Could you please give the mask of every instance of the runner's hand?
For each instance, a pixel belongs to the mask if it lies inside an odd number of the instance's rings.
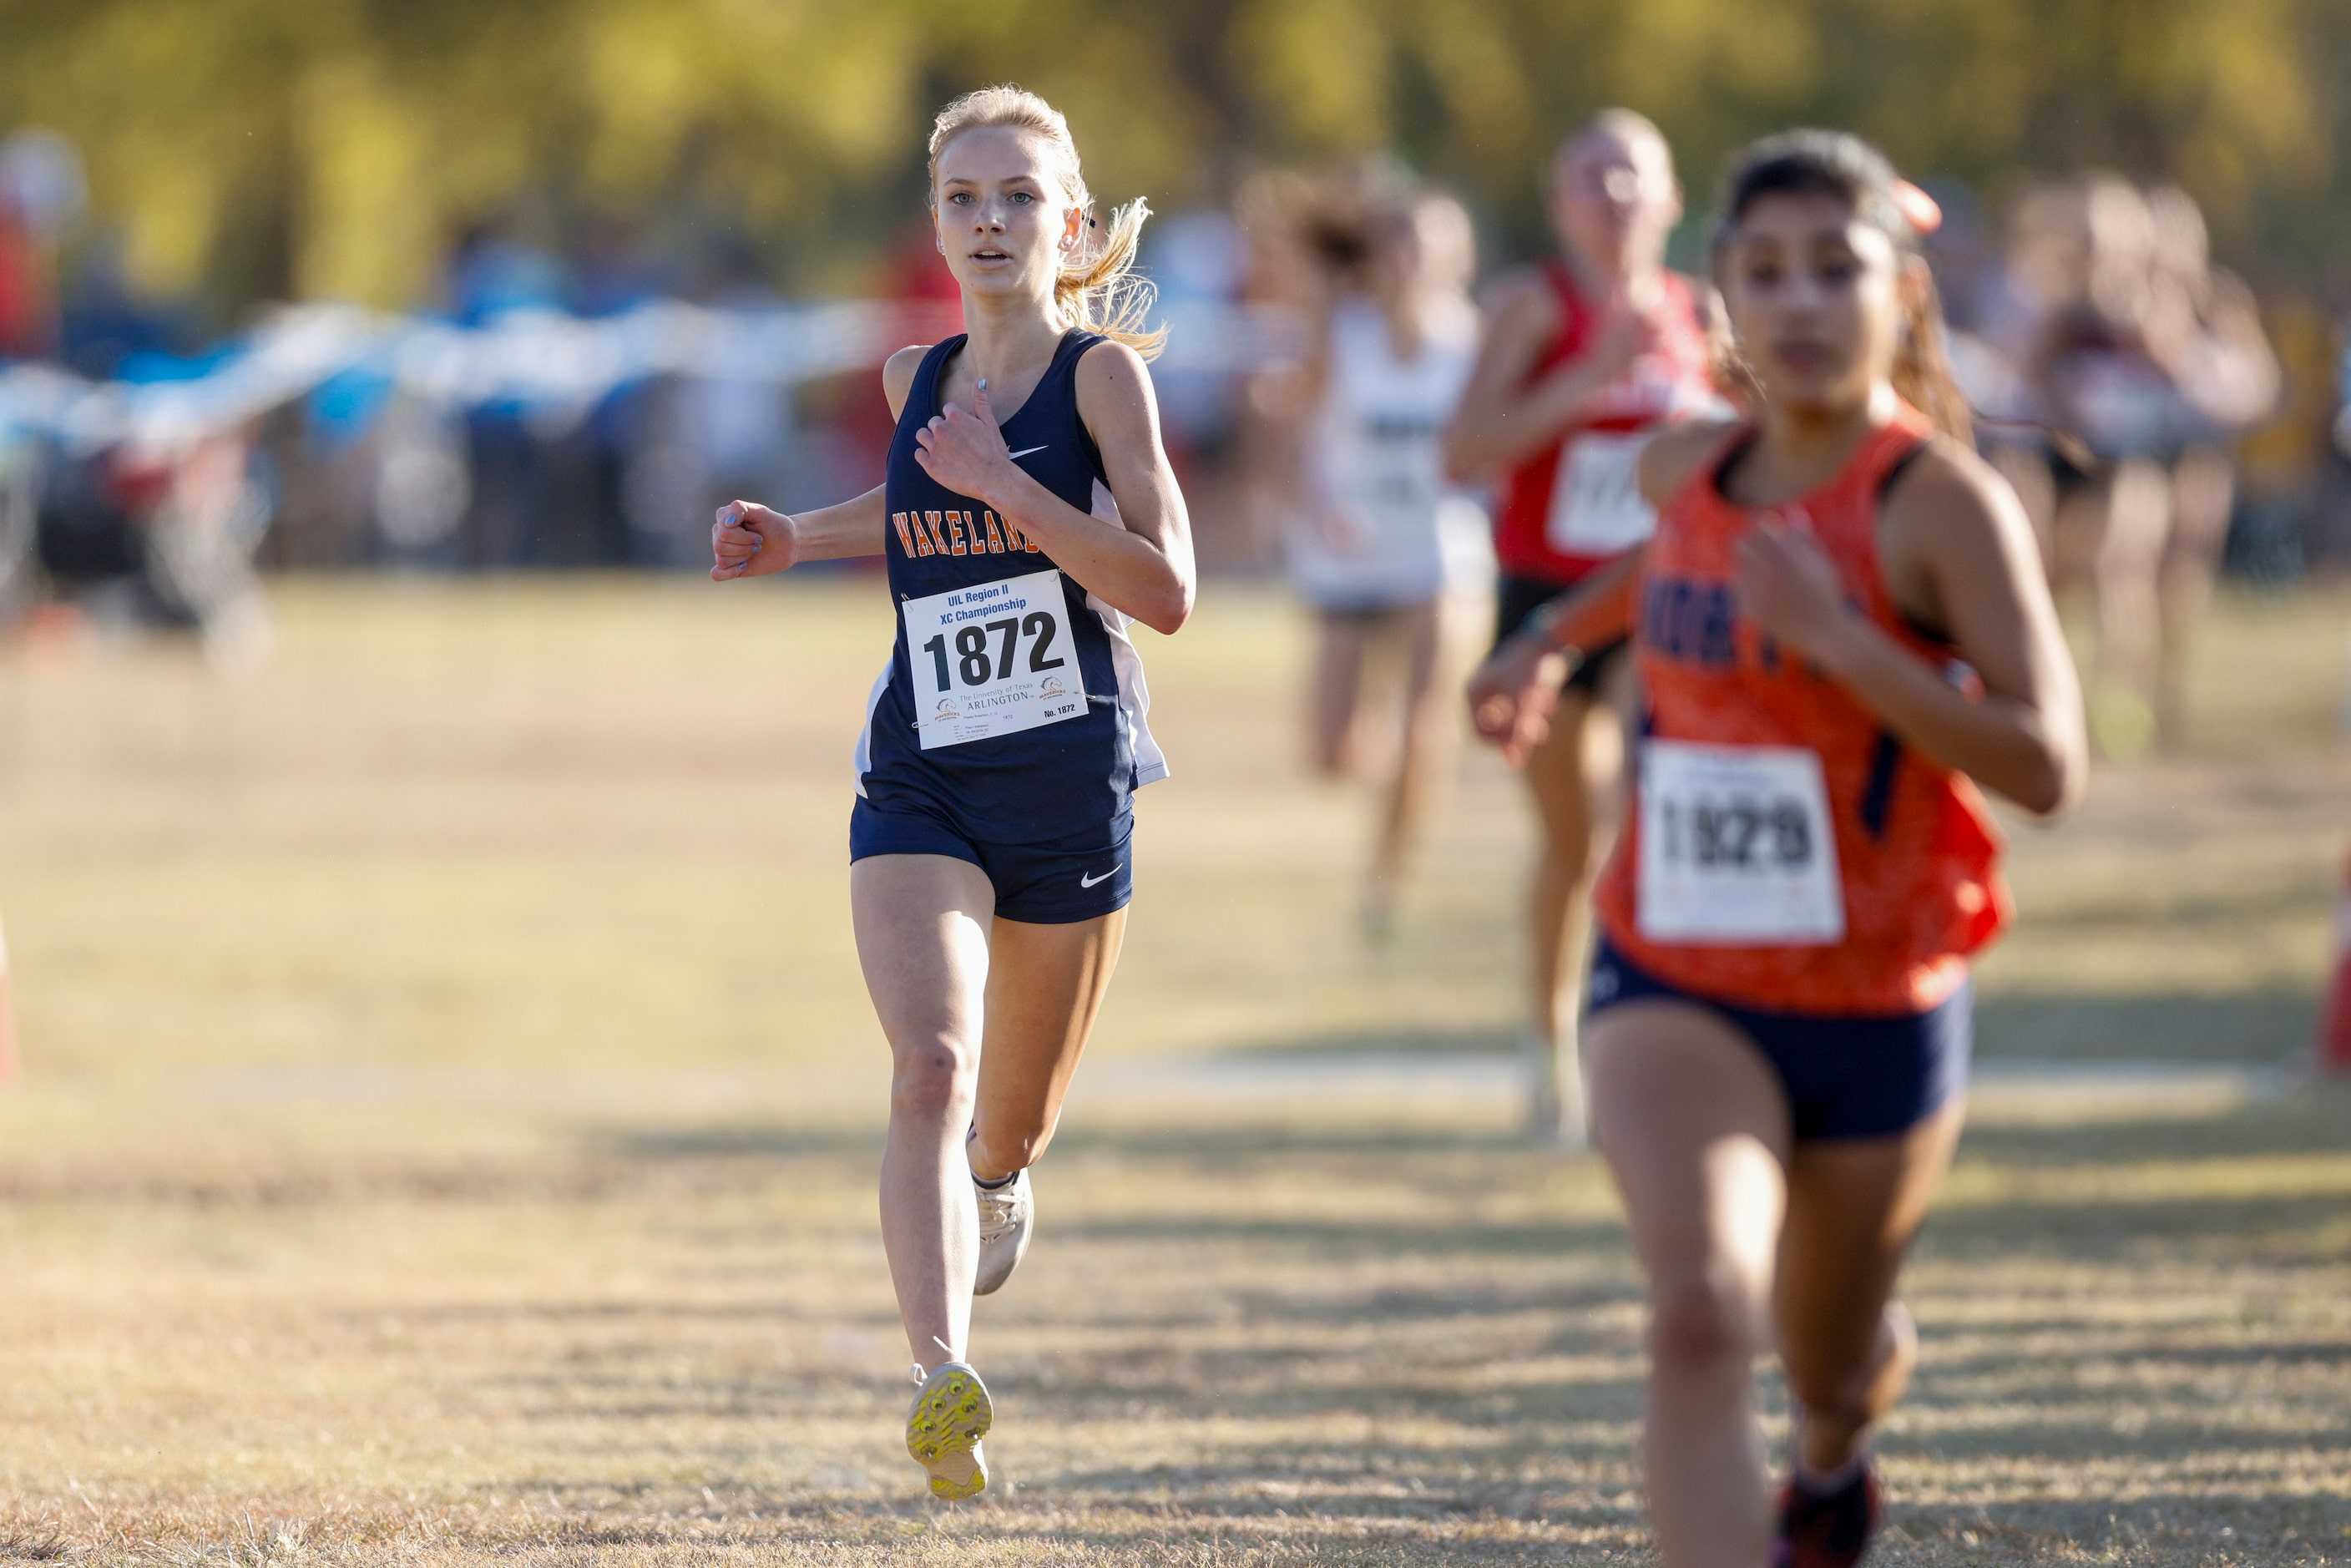
[[[1582,417],[1645,355],[1655,351],[1662,338],[1659,314],[1620,298],[1608,307],[1582,351],[1550,371],[1548,383],[1562,390],[1574,388],[1571,405],[1576,417]]]
[[[1663,330],[1658,312],[1621,298],[1611,303],[1593,335],[1586,354],[1574,362],[1590,369],[1608,384],[1629,371],[1639,359],[1658,348]]]
[[[1808,658],[1825,664],[1839,637],[1852,625],[1855,616],[1843,581],[1826,553],[1812,536],[1768,520],[1760,520],[1736,542],[1734,583],[1740,612],[1767,633]]]
[[[970,412],[953,402],[915,434],[918,445],[915,459],[927,475],[948,490],[992,504],[1007,478],[1018,474],[991,410],[985,381],[976,388],[974,407]]]
[[[710,576],[720,581],[784,571],[796,562],[799,540],[797,525],[793,517],[751,502],[737,500],[718,510],[712,532],[714,564]]]
[[[1567,656],[1522,633],[1505,640],[1474,673],[1467,688],[1473,725],[1480,738],[1499,747],[1507,762],[1519,768],[1549,734],[1550,719],[1570,672]]]

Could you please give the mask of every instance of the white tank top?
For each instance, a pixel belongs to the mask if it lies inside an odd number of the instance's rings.
[[[1471,370],[1479,335],[1476,313],[1465,299],[1432,309],[1417,355],[1408,361],[1396,357],[1385,319],[1375,304],[1348,296],[1332,309],[1327,392],[1309,428],[1303,457],[1308,500],[1290,521],[1286,554],[1291,581],[1302,597],[1322,610],[1374,609],[1416,602],[1490,578],[1493,570],[1488,517],[1478,502],[1443,479],[1441,438]]]

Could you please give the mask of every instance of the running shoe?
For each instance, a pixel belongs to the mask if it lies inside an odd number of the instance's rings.
[[[1006,1282],[1028,1249],[1034,1229],[1035,1205],[1029,1173],[1024,1167],[1008,1185],[993,1189],[975,1186],[979,1222],[979,1252],[974,1290],[977,1296],[993,1293]]]
[[[979,1495],[989,1479],[979,1441],[992,1426],[992,1404],[977,1373],[965,1364],[948,1361],[917,1379],[920,1385],[906,1424],[907,1451],[927,1470],[932,1495],[943,1500],[962,1500]]]
[[[1792,1482],[1781,1493],[1772,1568],[1853,1568],[1861,1562],[1883,1519],[1883,1503],[1873,1463],[1865,1459],[1849,1482],[1824,1497]]]

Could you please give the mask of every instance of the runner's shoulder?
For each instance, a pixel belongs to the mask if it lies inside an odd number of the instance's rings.
[[[2030,533],[2031,524],[2008,481],[1972,447],[1938,432],[1931,435],[1885,491],[1883,507],[1888,524],[1905,532],[1916,530],[1922,542],[1931,540],[1938,546],[1965,551],[1981,548],[2020,529]]]
[[[1148,362],[1142,351],[1127,341],[1103,334],[1080,352],[1076,368],[1077,384],[1081,399],[1091,392],[1098,395],[1115,395],[1151,384]]]
[[[918,344],[904,347],[893,353],[884,363],[882,374],[884,392],[893,418],[901,414],[922,361],[934,345]]]
[[[1077,360],[1074,380],[1075,406],[1081,421],[1098,447],[1130,441],[1140,444],[1134,449],[1147,451],[1156,425],[1155,392],[1145,358],[1134,345],[1106,335],[1085,348]]]
[[[1480,291],[1479,303],[1491,330],[1507,329],[1547,335],[1556,329],[1560,316],[1558,294],[1542,266],[1524,265],[1504,271]]]
[[[1643,495],[1652,507],[1662,508],[1690,479],[1703,463],[1743,423],[1732,418],[1694,420],[1667,424],[1644,445],[1639,461],[1639,481]]]

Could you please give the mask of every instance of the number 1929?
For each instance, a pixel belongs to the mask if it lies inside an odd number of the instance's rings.
[[[1802,865],[1813,858],[1813,837],[1809,817],[1801,802],[1783,799],[1771,801],[1734,799],[1727,800],[1662,801],[1660,812],[1664,853],[1668,860],[1687,860],[1706,867],[1748,867],[1768,860],[1786,868]]]

